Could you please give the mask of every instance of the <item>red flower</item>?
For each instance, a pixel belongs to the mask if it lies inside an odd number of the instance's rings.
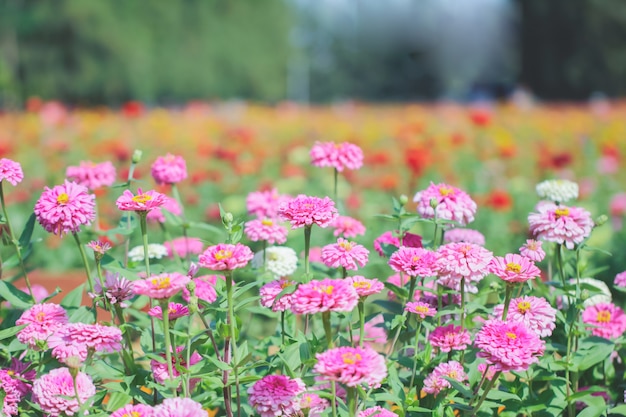
[[[511,209],[513,204],[512,198],[506,191],[500,190],[493,190],[486,198],[485,204],[491,208],[496,211],[507,211]]]
[[[129,118],[136,118],[142,116],[144,112],[145,108],[142,102],[136,101],[129,101],[123,105],[122,110],[123,115]]]

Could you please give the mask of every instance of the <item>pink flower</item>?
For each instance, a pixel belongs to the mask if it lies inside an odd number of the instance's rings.
[[[52,189],[45,187],[44,191],[35,205],[34,210],[38,221],[46,231],[63,236],[64,234],[78,232],[81,225],[90,225],[95,217],[95,196],[88,193],[87,188],[66,180],[64,184],[53,187]]]
[[[71,357],[76,357],[82,361],[86,360],[88,353],[90,349],[96,352],[117,352],[121,350],[122,333],[118,327],[105,326],[97,324],[71,323],[60,328],[51,335],[48,340],[48,345],[52,350],[52,356],[56,358],[62,363],[66,363],[67,359]]]
[[[374,388],[379,387],[382,381],[387,375],[387,370],[384,357],[370,348],[346,347],[337,347],[316,355],[317,362],[313,370],[322,376],[324,380],[340,382],[350,387],[364,384]]]
[[[300,399],[297,397],[304,392],[306,388],[305,385],[300,378],[292,379],[283,375],[268,375],[254,383],[248,390],[248,398],[251,406],[263,417],[288,416],[295,416],[300,410]]]
[[[389,231],[384,233],[374,240],[373,244],[375,249],[381,257],[385,257],[385,253],[382,244],[389,245],[400,247],[401,245],[398,237],[394,236],[392,232]]]
[[[195,290],[195,294],[199,299],[204,301],[208,303],[213,303],[217,298],[217,294],[215,289],[215,285],[217,276],[201,276],[191,280],[196,284]],[[183,293],[182,297],[186,302],[190,302],[190,293],[187,287],[183,288]]]
[[[316,142],[310,151],[311,161],[312,165],[319,167],[334,167],[337,171],[341,172],[346,168],[351,170],[355,170],[361,168],[363,164],[363,152],[359,146],[346,142],[339,144],[331,142]]]
[[[437,312],[437,310],[433,308],[428,304],[423,302],[408,302],[406,305],[405,310],[411,313],[418,315],[421,320],[425,319],[427,317],[433,317]]]
[[[189,311],[188,307],[182,304],[178,303],[170,302],[168,306],[168,317],[170,321],[172,321],[184,316],[189,316]],[[158,319],[162,319],[163,315],[162,311],[161,306],[155,306],[148,311],[148,316],[154,317]]]
[[[492,252],[480,246],[469,243],[450,243],[440,247],[437,252],[438,256],[437,265],[439,272],[439,283],[459,291],[461,278],[465,277],[465,290],[474,293],[478,290],[473,284],[479,282],[483,277],[489,273],[489,265],[493,257]]]
[[[528,239],[525,244],[521,247],[519,249],[521,255],[535,262],[541,262],[545,257],[545,252],[542,248],[542,243],[543,242],[531,239]]]
[[[183,397],[177,397],[175,398],[167,398],[159,405],[155,407],[151,417],[208,417],[208,412],[203,409],[201,404],[189,398]]]
[[[453,228],[445,231],[444,236],[444,243],[458,243],[462,242],[475,244],[481,246],[485,246],[485,238],[483,234],[475,230],[463,228]]]
[[[439,394],[442,390],[447,389],[452,387],[449,381],[441,377],[445,376],[460,382],[466,381],[467,377],[462,365],[456,361],[449,361],[437,365],[433,371],[428,375],[424,381],[424,392],[435,395]]]
[[[126,301],[133,297],[132,285],[131,281],[129,281],[117,274],[111,273],[107,271],[105,277],[105,283],[104,294],[111,304],[118,304],[123,308],[127,307],[125,301]],[[94,290],[95,294],[89,294],[92,298],[103,295],[103,289],[101,286],[100,282],[96,281],[94,285]]]
[[[97,164],[90,161],[81,161],[79,166],[68,166],[66,170],[66,176],[69,181],[74,181],[80,185],[84,186],[91,190],[95,190],[104,187],[109,187],[113,185],[116,179],[116,169],[110,161],[107,161]]]
[[[186,346],[177,346],[175,354],[171,354],[173,373],[173,377],[176,378],[181,375],[178,369],[181,367],[187,369],[192,366],[201,361],[202,357],[196,352],[191,353],[189,365],[186,361],[186,354],[182,354]],[[154,359],[150,361],[151,372],[154,378],[157,383],[163,384],[165,381],[170,379],[168,368],[166,361],[159,361]],[[189,382],[191,391],[200,380],[199,378],[192,378]],[[165,351],[159,355],[164,359],[166,358]]]
[[[183,157],[173,155],[169,153],[165,157],[159,156],[151,167],[151,173],[156,183],[160,185],[165,184],[175,184],[187,178],[187,170],[186,163]]]
[[[464,350],[471,342],[470,335],[468,331],[460,326],[456,326],[453,324],[448,324],[450,325],[437,327],[429,336],[429,340],[433,347],[437,348],[442,352],[449,352],[453,350]]]
[[[337,243],[327,245],[322,248],[322,262],[327,266],[333,268],[343,267],[347,270],[355,270],[366,265],[368,261],[368,257],[369,251],[364,247],[354,242],[348,241],[342,238],[338,238]]]
[[[5,180],[11,184],[11,185],[15,186],[22,181],[24,177],[22,169],[21,164],[15,161],[3,157],[0,161],[0,182]]]
[[[477,208],[476,204],[467,193],[455,187],[443,183],[435,185],[431,181],[431,185],[425,190],[416,193],[414,200],[417,204],[417,211],[423,218],[432,219],[434,218],[454,221],[464,226],[473,221]],[[433,201],[437,206],[433,209]]]
[[[110,243],[106,242],[102,242],[98,240],[99,241],[92,241],[85,245],[89,248],[93,250],[95,254],[104,255],[107,251],[111,249],[111,247]]]
[[[538,362],[538,357],[543,355],[545,347],[544,343],[535,332],[528,329],[524,323],[518,322],[503,322],[500,320],[488,320],[476,335],[474,343],[477,348],[481,349],[477,356],[486,359],[486,362],[496,366],[498,370],[507,371],[523,371],[529,368],[531,364]]]
[[[362,276],[353,276],[347,278],[347,281],[350,282],[355,289],[359,297],[363,298],[381,292],[385,285],[376,279],[367,279]]]
[[[125,190],[121,196],[117,199],[116,204],[119,210],[126,211],[147,212],[162,206],[166,204],[167,198],[164,194],[159,193],[153,190],[148,191],[144,193],[141,188],[138,188],[137,195],[133,195],[130,190]]]
[[[189,277],[176,272],[166,273],[156,275],[152,275],[150,278],[137,280],[132,282],[133,286],[133,292],[138,295],[145,295],[151,298],[158,299],[166,299],[175,295],[184,288],[186,284],[190,281]]]
[[[180,237],[174,239],[170,241],[164,242],[164,246],[167,248],[169,257],[172,258],[175,252],[179,258],[186,258],[188,254],[191,255],[197,255],[201,253],[203,249],[203,244],[201,240],[197,238],[193,237]]]
[[[621,336],[626,329],[626,314],[618,307],[611,303],[599,303],[588,307],[582,312],[582,321],[587,324],[593,335],[602,337],[608,339],[615,339]]]
[[[339,216],[329,225],[335,229],[333,235],[337,237],[342,236],[345,238],[353,238],[359,235],[364,235],[366,231],[365,226],[359,221],[351,217],[347,216]]]
[[[309,227],[315,224],[322,228],[328,227],[335,219],[339,215],[335,207],[335,203],[328,197],[321,198],[308,196],[301,194],[285,203],[281,204],[278,209],[279,216],[285,220],[291,223],[292,228]]]
[[[284,226],[277,224],[275,220],[266,218],[262,219],[257,219],[247,222],[245,226],[245,235],[252,241],[265,241],[271,244],[281,244],[286,243],[288,231]]]
[[[531,260],[523,256],[516,254],[508,254],[503,257],[493,257],[489,266],[489,271],[508,283],[515,283],[524,282],[537,277],[540,276],[541,272],[534,264]]]
[[[162,206],[154,208],[148,212],[146,218],[149,222],[154,223],[166,223],[166,218],[162,210],[164,210],[176,216],[180,216],[182,213],[182,209],[177,200],[168,196],[162,194],[163,198],[163,202]]]
[[[326,410],[330,407],[329,401],[320,397],[320,396],[314,393],[307,392],[301,395],[300,406],[301,410],[308,410],[308,414],[305,414],[309,417],[321,417],[321,413]]]
[[[276,297],[285,289],[296,284],[294,281],[284,280],[282,279],[273,281],[262,286],[259,291],[260,293],[261,301],[260,302],[262,306],[269,308],[276,312],[289,310],[291,308],[292,294],[285,294],[278,299]]]
[[[618,193],[613,196],[610,201],[609,206],[609,210],[611,217],[612,225],[614,230],[621,230],[622,228],[623,217],[626,215],[626,193]]]
[[[20,342],[28,345],[32,348],[37,348],[38,342],[47,340],[49,336],[65,325],[68,321],[67,312],[59,305],[48,302],[43,304],[36,304],[32,307],[24,312],[16,322],[16,325],[28,325],[17,333],[17,338]]]
[[[263,191],[251,192],[246,198],[248,213],[256,216],[260,218],[268,218],[273,219],[278,216],[278,208],[281,204],[286,203],[292,198],[287,195],[280,195],[275,188],[268,191]]]
[[[6,368],[0,369],[0,388],[4,394],[4,400],[0,411],[6,416],[16,416],[18,413],[18,406],[20,402],[27,394],[31,392],[31,381],[35,378],[36,370],[25,371],[30,364],[24,364],[12,358],[12,364],[10,368]]]
[[[199,266],[213,270],[232,270],[245,267],[254,256],[250,248],[237,242],[237,245],[229,244],[220,244],[208,247],[199,257]]]
[[[135,405],[129,404],[113,412],[109,417],[152,417],[153,412],[153,408],[149,406],[142,404],[137,404]]]
[[[486,373],[485,377],[486,379],[491,381],[495,375],[498,369],[494,366],[490,366],[487,369],[488,365],[485,363],[480,363],[477,367],[477,369],[480,373],[482,375]]]
[[[379,406],[374,407],[370,408],[364,410],[359,413],[357,417],[398,417],[398,415]]]
[[[410,276],[415,277],[415,276],[426,277],[437,275],[437,254],[429,250],[422,248],[403,247],[403,246],[392,254],[388,262],[392,269],[398,272],[402,272]]]
[[[346,280],[326,278],[320,281],[313,281],[299,285],[297,290],[292,295],[291,299],[292,307],[292,311],[297,314],[312,314],[329,311],[351,311],[356,307],[359,297],[353,286]]]
[[[388,340],[386,332],[384,328],[384,318],[382,314],[378,314],[378,315],[371,319],[365,322],[364,329],[365,336],[364,341],[364,346],[368,347],[372,347],[372,344],[377,344],[382,345],[386,344]],[[353,335],[353,340],[355,345],[360,342],[360,336],[358,332]]]
[[[546,337],[551,335],[556,326],[556,311],[544,298],[531,296],[525,296],[518,298],[513,298],[510,303],[506,321],[523,322],[528,328],[536,333],[541,337]],[[501,318],[503,312],[504,306],[501,304],[494,307],[493,315],[497,318]]]
[[[72,377],[68,368],[57,368],[52,370],[47,374],[42,376],[34,382],[32,395],[33,401],[39,405],[44,413],[54,417],[62,415],[72,416],[78,412],[80,407],[76,397],[78,395],[81,405],[95,395],[96,391],[95,387],[90,377],[86,374],[82,372],[78,372],[76,378],[76,390]]]
[[[618,287],[626,287],[626,271],[619,273],[615,276],[614,281],[614,285]]]
[[[406,232],[403,237],[402,240],[402,246],[414,248],[421,248],[423,247],[422,242],[422,237],[419,235]]]
[[[569,207],[562,205],[556,205],[549,202],[538,207],[539,213],[532,213],[527,217],[530,225],[530,232],[539,239],[556,243],[563,244],[569,249],[573,249],[575,245],[581,243],[589,236],[594,225],[591,215],[587,210],[577,207]]]

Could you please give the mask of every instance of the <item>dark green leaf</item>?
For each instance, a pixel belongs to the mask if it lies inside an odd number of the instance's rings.
[[[63,299],[60,304],[66,309],[77,308],[81,306],[82,300],[85,284],[81,284],[73,290],[66,295]]]
[[[0,331],[0,340],[4,340],[13,336],[16,334],[25,327],[27,326],[26,324],[24,325],[16,326],[6,329]]]
[[[33,301],[29,294],[27,294],[6,281],[0,281],[0,297],[7,301],[11,303],[14,308],[23,309],[25,310],[29,308],[33,305]]]
[[[27,221],[23,230],[19,238],[19,244],[21,248],[24,248],[30,243],[34,228],[36,217],[34,213],[32,213]]]

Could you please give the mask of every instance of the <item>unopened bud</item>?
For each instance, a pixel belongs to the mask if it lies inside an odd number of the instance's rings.
[[[192,262],[191,261],[187,274],[190,278],[196,277],[195,276],[198,272],[199,268],[198,265]],[[190,284],[193,283],[195,289],[195,283],[191,282],[190,283]]]
[[[65,364],[68,366],[70,373],[73,377],[76,377],[80,367],[81,367],[82,363],[81,359],[77,356],[70,356],[65,360]]]
[[[406,195],[402,194],[399,198],[399,201],[402,206],[406,205],[408,202],[408,197]]]
[[[192,295],[189,297],[188,308],[190,314],[195,314],[199,309],[198,302],[198,298],[196,295]]]
[[[233,222],[234,218],[233,214],[229,212],[226,212],[223,216],[223,222],[228,225],[229,224],[230,224]]]
[[[438,205],[439,204],[436,198],[431,198],[430,203],[430,205],[434,210]]]
[[[595,227],[601,226],[607,222],[608,220],[608,216],[606,215],[601,215],[593,222],[595,223]]]
[[[138,164],[140,161],[142,157],[142,151],[138,149],[135,149],[133,153],[132,158],[131,160],[133,164]]]

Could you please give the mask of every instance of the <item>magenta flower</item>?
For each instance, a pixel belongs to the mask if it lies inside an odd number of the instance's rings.
[[[113,412],[109,417],[152,417],[153,412],[153,408],[149,406],[142,404],[137,404],[135,405],[129,404]]]
[[[196,286],[195,290],[195,294],[199,299],[204,301],[208,303],[213,303],[217,298],[217,294],[215,289],[215,285],[217,276],[213,275],[214,276],[202,276],[192,279]],[[187,287],[183,288],[183,293],[182,297],[186,302],[190,302],[190,293]]]
[[[248,390],[248,397],[250,405],[259,413],[261,417],[290,416],[297,415],[300,410],[300,402],[299,395],[305,391],[306,387],[300,378],[292,379],[283,375],[268,375],[254,383]]]
[[[608,339],[615,339],[621,336],[626,329],[626,314],[618,307],[611,303],[600,303],[586,307],[582,314],[582,322],[591,325],[587,327],[591,331],[593,335],[602,337]]]
[[[155,407],[151,417],[208,417],[208,412],[203,409],[201,404],[189,398],[183,397],[177,397],[175,398],[167,398],[159,405]]]
[[[275,312],[284,311],[291,309],[292,294],[286,294],[277,299],[276,297],[285,289],[296,284],[294,283],[296,282],[282,279],[273,281],[262,286],[259,291],[261,299],[260,304],[265,307],[270,308]]]
[[[385,253],[384,253],[382,245],[384,244],[399,247],[401,246],[399,238],[393,235],[393,232],[387,231],[374,240],[373,244],[375,249],[381,257],[385,257]]]
[[[110,243],[106,242],[102,242],[98,240],[99,241],[92,241],[85,245],[89,248],[93,250],[95,254],[99,254],[100,256],[104,255],[107,251],[111,249],[111,247]]]
[[[125,190],[121,196],[117,199],[116,204],[119,210],[126,211],[147,212],[162,206],[166,203],[167,199],[165,195],[152,190],[148,191],[144,193],[141,188],[138,188],[137,195],[133,195],[130,190]]]
[[[437,254],[429,250],[422,248],[407,247],[403,246],[391,255],[388,263],[394,271],[401,272],[413,277],[417,276],[424,277],[434,276],[437,275]]]
[[[382,314],[378,314],[378,315],[371,319],[366,322],[364,326],[364,331],[365,335],[364,340],[364,346],[368,347],[372,347],[372,344],[377,344],[382,345],[386,344],[388,340],[384,325],[385,322]],[[360,336],[358,332],[353,335],[353,341],[356,346],[360,341]]]
[[[170,321],[176,320],[181,317],[187,316],[189,315],[189,311],[188,307],[182,304],[178,303],[170,302],[168,306],[168,317]],[[161,307],[157,305],[148,311],[148,315],[158,319],[162,319],[163,313]]]
[[[510,303],[506,321],[523,322],[528,328],[536,333],[541,337],[546,337],[551,335],[556,326],[556,311],[544,298],[531,296],[525,296],[518,298],[513,298]],[[494,307],[493,315],[497,318],[501,318],[504,306],[501,304]]]
[[[619,273],[615,276],[614,281],[614,285],[618,287],[622,287],[622,288],[626,287],[626,271]]]
[[[162,194],[164,202],[161,207],[156,207],[148,212],[146,216],[147,221],[151,223],[166,223],[166,218],[163,212],[164,210],[176,216],[180,216],[182,213],[182,208],[176,199],[170,197]]]
[[[0,161],[0,182],[5,180],[11,184],[11,185],[15,186],[22,181],[24,177],[22,169],[21,164],[15,161],[3,157]]]
[[[346,142],[339,144],[331,142],[316,142],[310,151],[311,161],[312,165],[319,167],[332,167],[341,172],[345,169],[355,170],[361,168],[363,164],[363,152],[359,146]]]
[[[366,297],[381,292],[385,285],[376,279],[368,279],[362,276],[353,276],[347,278],[347,281],[351,283],[360,298]]]
[[[32,390],[31,386],[32,382],[36,375],[36,371],[34,369],[26,371],[29,365],[22,363],[15,359],[12,359],[12,365],[8,368],[0,369],[0,387],[4,394],[4,400],[2,405],[1,412],[6,416],[14,416],[18,415],[18,406],[21,400]]]
[[[74,181],[80,185],[84,186],[91,190],[95,190],[104,187],[109,187],[113,185],[116,179],[116,170],[113,164],[109,161],[96,164],[90,161],[81,161],[79,166],[68,166],[66,170],[66,176],[69,181]]]
[[[339,215],[335,207],[335,203],[328,197],[321,198],[308,196],[302,194],[286,202],[282,203],[278,209],[279,216],[285,220],[291,223],[292,228],[310,227],[314,224],[324,228],[328,227],[335,219]]]
[[[197,238],[193,237],[180,237],[172,240],[164,242],[164,246],[167,247],[168,255],[171,259],[176,253],[179,258],[186,258],[188,254],[191,255],[196,255],[200,254],[203,250],[203,244],[201,240]]]
[[[322,248],[322,262],[327,266],[333,268],[343,267],[347,270],[355,270],[366,265],[368,261],[368,257],[369,251],[364,247],[354,242],[348,241],[342,238],[338,238],[337,243],[327,245]]]
[[[478,290],[473,284],[479,282],[483,277],[489,273],[489,266],[493,256],[491,252],[480,246],[468,243],[449,243],[440,247],[437,252],[438,258],[437,263],[437,267],[439,271],[439,283],[459,291],[461,278],[465,277],[466,281],[465,290],[474,293]]]
[[[537,207],[539,213],[532,213],[527,217],[530,225],[530,232],[539,239],[556,243],[563,244],[569,249],[573,249],[575,245],[581,243],[589,236],[594,225],[591,215],[587,210],[577,207],[569,207],[562,205],[556,205],[549,202]]]
[[[374,388],[379,387],[382,381],[387,375],[387,370],[384,357],[370,348],[346,347],[337,347],[316,355],[317,362],[313,370],[322,376],[322,378],[328,381],[335,381],[353,387],[363,384]]]
[[[70,232],[74,233],[79,231],[81,225],[90,225],[95,217],[95,196],[88,193],[87,188],[66,180],[64,184],[53,187],[52,189],[45,187],[44,191],[34,207],[34,212],[38,221],[46,231],[62,236]]]
[[[128,305],[124,302],[132,298],[134,294],[132,288],[132,283],[117,273],[112,273],[107,271],[105,275],[104,290],[104,295],[112,305],[118,304],[125,309]],[[93,298],[96,296],[103,296],[103,289],[100,282],[96,281],[94,285],[94,290],[95,294],[88,294]]]
[[[137,280],[132,282],[133,286],[133,292],[138,295],[145,295],[151,298],[158,299],[166,299],[175,295],[185,287],[185,286],[190,280],[189,276],[175,272],[170,273],[165,273],[151,276],[150,278]]]
[[[449,381],[443,378],[445,376],[460,382],[466,381],[467,377],[462,365],[456,361],[449,361],[437,365],[433,371],[428,375],[424,381],[424,392],[435,395],[439,394],[442,390],[447,389],[452,387]]]
[[[398,417],[398,415],[379,406],[375,406],[377,407],[372,407],[364,410],[360,412],[357,416],[358,417]]]
[[[250,248],[237,242],[237,245],[229,244],[220,244],[208,247],[199,257],[199,266],[214,270],[232,270],[245,267],[254,256]]]
[[[485,246],[485,238],[483,234],[475,230],[463,228],[453,228],[445,231],[444,236],[444,243],[460,243],[462,242],[475,244],[481,246]]]
[[[436,315],[437,311],[436,309],[431,307],[429,304],[422,302],[408,302],[405,307],[405,310],[411,313],[418,315],[421,320],[425,319],[427,317],[432,317]]]
[[[416,193],[413,201],[417,203],[417,212],[424,218],[431,219],[435,218],[440,219],[454,221],[464,226],[473,221],[477,208],[476,204],[467,193],[455,187],[445,184],[435,184],[431,182],[431,185],[425,190]],[[436,208],[433,208],[432,202],[436,202]]]
[[[493,257],[489,266],[489,271],[508,283],[515,283],[524,282],[537,277],[540,276],[541,272],[529,258],[516,254],[508,254],[503,257]]]
[[[156,183],[160,185],[165,184],[175,184],[187,178],[187,170],[186,163],[183,157],[173,155],[169,153],[164,157],[162,156],[158,157],[151,167],[151,173]]]
[[[45,414],[55,417],[63,415],[71,416],[75,414],[79,411],[80,407],[76,397],[78,395],[81,405],[95,395],[96,391],[95,387],[90,377],[86,374],[82,372],[78,372],[76,378],[76,390],[72,377],[68,368],[57,368],[52,370],[47,374],[34,381],[32,393],[32,398],[35,403],[39,405]]]
[[[37,348],[38,342],[45,341],[51,335],[65,325],[68,321],[67,313],[62,306],[51,303],[46,303],[42,304],[36,304],[32,307],[24,312],[16,322],[16,325],[27,325],[17,333],[17,338],[20,342],[28,345],[32,348]]]
[[[464,350],[471,342],[470,335],[468,331],[460,326],[456,326],[453,324],[448,324],[450,325],[437,327],[429,336],[429,340],[433,347],[437,348],[442,352],[449,352],[453,350]]]
[[[329,225],[335,229],[333,233],[335,237],[343,236],[345,238],[354,238],[359,235],[364,235],[366,231],[365,226],[359,221],[351,217],[347,216],[339,216]]]
[[[403,235],[402,242],[402,246],[414,248],[421,248],[423,247],[422,240],[422,236],[415,234],[407,232]]]
[[[503,322],[500,320],[488,320],[479,331],[476,335],[474,343],[476,347],[480,349],[477,355],[478,357],[485,358],[487,363],[496,366],[498,370],[507,371],[523,371],[529,368],[531,364],[538,362],[538,357],[543,355],[545,347],[544,343],[534,331],[528,329],[524,323],[518,322]]]
[[[196,352],[191,352],[189,366],[186,361],[186,354],[182,354],[186,346],[177,346],[175,354],[171,354],[173,373],[173,377],[176,378],[181,375],[178,369],[182,367],[186,369],[190,366],[194,365],[202,360],[202,357]],[[164,351],[160,356],[165,360],[160,361],[153,359],[150,362],[151,371],[155,381],[161,384],[170,379],[167,363],[165,362],[166,355]],[[190,389],[191,391],[200,380],[200,378],[192,378],[190,381]]]
[[[280,195],[275,188],[270,190],[253,192],[249,193],[246,200],[248,213],[256,216],[260,218],[268,218],[273,219],[278,217],[278,208],[282,203],[286,203],[292,198],[287,195]]]
[[[525,244],[521,247],[519,249],[521,255],[535,262],[541,262],[545,257],[545,251],[541,248],[543,242],[531,239],[528,239]]]
[[[247,222],[245,226],[245,235],[252,241],[265,241],[271,244],[282,244],[286,242],[288,232],[287,228],[279,224],[274,220],[266,218],[261,219],[257,219]]]
[[[320,281],[313,281],[299,285],[297,290],[292,295],[291,299],[292,307],[292,311],[297,314],[312,314],[329,311],[352,311],[358,303],[359,297],[354,287],[346,280],[326,278]]]

